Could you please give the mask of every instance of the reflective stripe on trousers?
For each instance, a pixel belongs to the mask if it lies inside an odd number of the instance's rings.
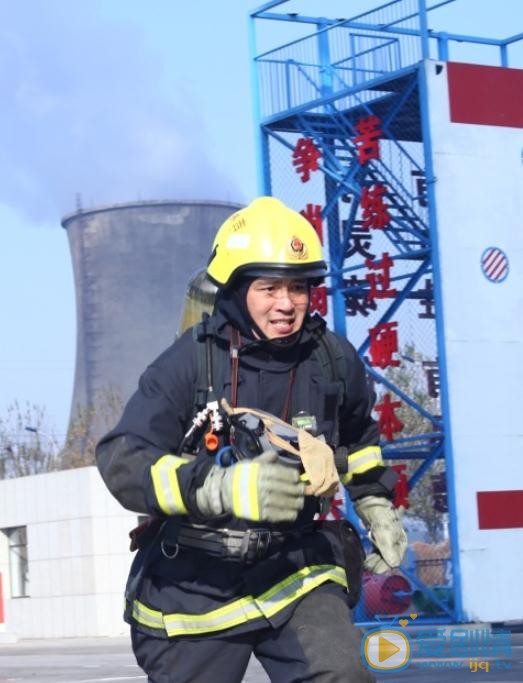
[[[132,608],[132,617],[138,623],[148,628],[161,630],[169,637],[181,635],[194,635],[215,632],[231,628],[259,618],[270,618],[323,583],[330,581],[347,588],[347,581],[344,568],[327,564],[305,567],[291,575],[257,597],[245,596],[222,607],[203,614],[164,614],[160,611],[152,609],[135,599]]]
[[[375,683],[375,678],[363,663],[361,655],[362,632],[353,625],[346,591],[337,584],[327,583],[305,595],[286,622],[276,627],[265,627],[235,635],[230,633],[221,637],[220,633],[184,638],[160,638],[139,631],[137,625],[131,629],[132,643],[137,662],[148,675],[150,683],[240,683],[251,678],[245,676],[252,654],[259,660],[272,683]]]

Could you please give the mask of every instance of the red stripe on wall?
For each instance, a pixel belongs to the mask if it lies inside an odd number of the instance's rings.
[[[447,65],[450,107],[450,118],[452,122],[497,126],[515,127],[523,128],[523,70],[509,68],[450,62]]]
[[[4,624],[4,611],[3,600],[2,579],[2,573],[0,573],[0,624]]]
[[[477,492],[478,522],[480,529],[496,529],[523,528],[523,490],[508,490],[504,491],[491,491]]]

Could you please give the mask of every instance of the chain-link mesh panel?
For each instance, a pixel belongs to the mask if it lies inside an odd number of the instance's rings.
[[[388,6],[367,12],[351,19],[339,19],[336,24],[323,27],[319,24],[316,31],[257,56],[261,111],[262,117],[269,116],[311,103],[324,97],[327,88],[330,94],[342,93],[348,86],[361,85],[376,78],[416,63],[422,58],[420,39],[415,33],[420,30],[420,23],[417,0],[398,0]]]

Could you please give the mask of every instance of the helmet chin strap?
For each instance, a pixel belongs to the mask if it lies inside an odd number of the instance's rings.
[[[268,338],[256,324],[247,311],[247,314],[251,320],[252,336],[255,340],[260,342],[266,346],[268,346],[275,350],[280,349],[288,349],[298,343],[302,333],[303,323],[298,331],[284,337]]]
[[[268,338],[256,324],[249,313],[246,306],[246,314],[249,318],[251,322],[252,337],[256,340],[273,349],[273,350],[284,349],[288,349],[290,348],[299,342],[303,328],[303,323],[298,331],[284,337]]]
[[[286,349],[290,348],[299,342],[302,333],[303,327],[303,323],[298,331],[284,337],[278,337],[270,339],[264,336],[263,341],[267,344],[277,349],[285,348]]]

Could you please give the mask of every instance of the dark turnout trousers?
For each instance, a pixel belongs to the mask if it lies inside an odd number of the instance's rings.
[[[277,630],[269,628],[239,635],[220,638],[175,638],[168,640],[158,639],[133,630],[132,635],[134,652],[138,663],[149,676],[149,683],[242,683],[251,654],[255,655],[267,673],[272,683],[373,683],[375,678],[362,662],[360,653],[362,633],[352,622],[352,616],[344,591],[331,592],[313,591],[302,599],[291,618]]]

